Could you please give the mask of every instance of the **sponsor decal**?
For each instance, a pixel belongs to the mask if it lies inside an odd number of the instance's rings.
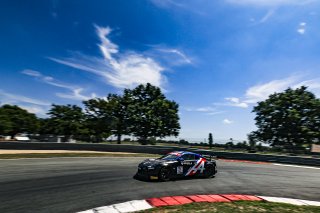
[[[190,168],[186,174],[186,176],[191,176],[196,174],[198,170],[199,171],[201,172],[199,173],[203,173],[203,171],[205,168],[204,169],[205,165],[206,159],[202,158],[200,158],[193,167]]]
[[[159,178],[156,176],[150,176],[150,179],[153,180],[157,180]]]

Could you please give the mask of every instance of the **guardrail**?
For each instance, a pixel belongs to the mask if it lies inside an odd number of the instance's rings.
[[[137,145],[113,144],[91,144],[69,143],[51,143],[15,142],[0,142],[0,149],[10,149],[33,150],[80,150],[95,151],[118,152],[143,153],[154,154],[165,154],[169,152],[177,150],[186,151],[191,151],[203,154],[209,154],[217,156],[218,158],[231,159],[244,160],[257,161],[278,163],[291,164],[303,165],[316,166],[320,166],[320,158],[309,157],[293,156],[261,154],[248,153],[232,152],[219,151],[191,148],[182,147],[166,146]]]

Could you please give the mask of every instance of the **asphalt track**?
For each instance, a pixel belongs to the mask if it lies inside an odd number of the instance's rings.
[[[258,164],[231,162],[218,161],[218,173],[215,178],[207,179],[189,179],[166,182],[146,182],[133,179],[138,164],[143,158],[54,158],[50,159],[34,159],[0,160],[0,213],[21,212],[25,213],[30,212],[34,213],[39,212],[75,212],[101,206],[132,200],[171,195],[235,193],[294,198],[320,201],[320,170],[308,168],[277,166],[272,164]]]

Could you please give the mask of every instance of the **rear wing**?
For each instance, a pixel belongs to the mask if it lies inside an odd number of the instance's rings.
[[[205,155],[202,155],[203,157],[210,161],[215,161],[217,158],[217,156],[211,155],[207,155],[209,154]]]

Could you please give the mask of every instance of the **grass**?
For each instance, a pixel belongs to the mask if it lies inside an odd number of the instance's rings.
[[[217,213],[249,213],[299,213],[320,213],[320,207],[312,206],[299,206],[288,204],[268,202],[252,201],[237,201],[239,202],[225,203],[193,203],[184,205],[176,206],[171,206],[163,207],[140,211],[140,213]]]
[[[65,157],[138,157],[155,158],[160,157],[160,155],[144,154],[127,154],[123,153],[119,154],[115,153],[24,153],[20,154],[0,154],[0,159],[10,159],[29,158],[46,158]]]

